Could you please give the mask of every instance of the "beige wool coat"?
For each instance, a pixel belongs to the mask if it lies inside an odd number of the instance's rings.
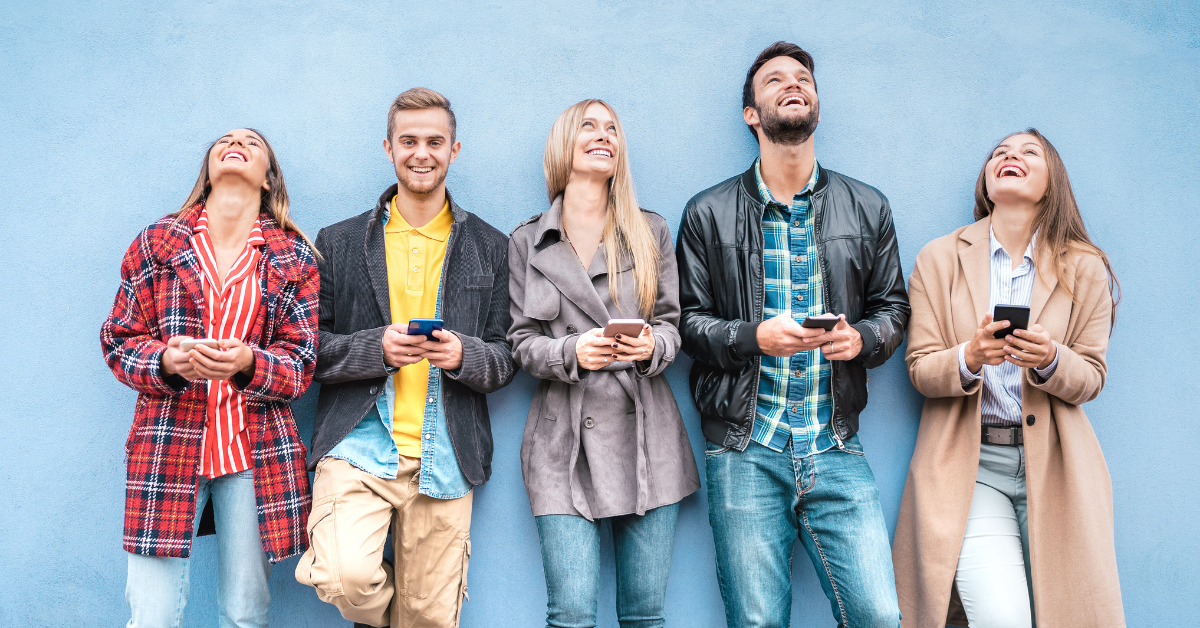
[[[1097,438],[1080,405],[1098,396],[1106,376],[1105,354],[1111,329],[1112,303],[1103,262],[1094,255],[1076,253],[1069,259],[1066,277],[1076,301],[1059,285],[1047,261],[1034,283],[1029,324],[1042,324],[1059,347],[1057,371],[1043,383],[1028,369],[1024,370],[1022,395],[1032,584],[1037,625],[1046,628],[1101,628],[1125,626],[1114,545],[1111,481]],[[958,371],[958,346],[968,341],[989,309],[990,217],[930,242],[919,254],[908,286],[912,309],[906,358],[911,380],[926,398],[892,547],[897,587],[904,628],[945,627],[953,582],[974,488],[979,459],[981,379],[963,389]],[[1037,261],[1048,260],[1049,254],[1040,249]]]

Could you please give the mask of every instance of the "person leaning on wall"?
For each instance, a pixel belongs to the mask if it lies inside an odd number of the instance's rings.
[[[913,311],[906,358],[912,382],[926,398],[895,534],[894,560],[904,627],[944,627],[953,594],[957,593],[972,628],[1041,626],[1092,628],[1125,626],[1115,555],[1110,477],[1099,444],[1081,405],[1100,394],[1106,375],[1105,355],[1115,311],[1116,280],[1106,255],[1089,239],[1063,162],[1052,144],[1034,128],[1008,136],[994,148],[977,177],[974,222],[930,243],[919,253],[910,281]],[[1029,307],[1028,329],[1012,329],[1006,320],[993,320],[993,309],[1002,304]]]
[[[492,437],[485,395],[508,385],[514,373],[508,342],[508,272],[506,236],[453,201],[445,185],[448,168],[461,151],[450,101],[432,89],[414,88],[401,93],[390,106],[384,148],[397,178],[369,211],[320,230],[316,246],[321,253],[320,346],[315,377],[321,384],[309,466],[315,470],[313,510],[308,525],[311,547],[296,565],[296,580],[315,588],[320,599],[336,606],[344,617],[362,625],[414,628],[457,627],[467,585],[473,488],[487,482],[491,471]],[[444,326],[427,334],[408,334],[410,319],[444,319]],[[393,530],[395,565],[386,562],[383,555],[388,528]]]
[[[121,263],[121,286],[100,335],[105,357],[117,379],[140,393],[126,449],[127,482],[124,547],[129,554],[126,596],[131,609],[130,628],[176,627],[189,597],[189,560],[196,524],[207,501],[212,500],[218,547],[218,624],[246,628],[267,626],[271,564],[301,552],[308,546],[303,523],[311,502],[304,452],[289,402],[299,398],[311,383],[316,357],[319,278],[312,246],[290,219],[287,193],[275,154],[261,132],[239,128],[218,139],[207,149],[196,184],[180,211],[160,219],[137,236]],[[211,339],[216,342],[186,346],[191,339]]]
[[[596,626],[599,579],[601,519],[610,519],[616,556],[618,620],[622,626],[662,627],[666,588],[680,499],[699,489],[699,475],[679,411],[663,372],[676,357],[679,344],[677,276],[669,229],[662,217],[637,206],[623,131],[614,110],[601,100],[585,100],[570,107],[555,120],[546,144],[544,165],[550,209],[520,224],[511,235],[509,252],[512,325],[509,332],[515,363],[541,381],[530,407],[521,448],[523,476],[538,530],[548,593],[547,626],[556,627]],[[640,333],[603,333],[610,319],[643,319]]]
[[[883,364],[901,344],[909,310],[889,203],[878,190],[817,164],[813,135],[820,117],[812,56],[794,44],[779,41],[763,51],[748,70],[743,89],[743,117],[759,145],[760,157],[744,172],[694,196],[685,209],[678,241],[683,347],[695,359],[689,381],[707,443],[705,459],[710,519],[714,534],[718,573],[729,627],[786,627],[790,621],[792,553],[797,537],[811,558],[839,626],[899,626],[899,617],[887,530],[874,477],[857,437],[859,414],[867,404],[866,370]],[[829,330],[801,326],[807,317],[828,313]]]

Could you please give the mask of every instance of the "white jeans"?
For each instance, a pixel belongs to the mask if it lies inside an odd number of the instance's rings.
[[[1031,628],[1033,624],[1032,596],[1030,587],[1026,487],[1022,447],[982,444],[978,475],[958,563],[955,581],[971,628]]]

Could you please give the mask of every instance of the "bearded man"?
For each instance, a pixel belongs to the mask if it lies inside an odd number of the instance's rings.
[[[743,118],[759,144],[759,157],[748,170],[694,196],[686,207],[677,243],[683,348],[694,360],[689,381],[706,440],[707,490],[720,585],[730,628],[788,626],[791,613],[791,558],[797,537],[813,563],[839,626],[896,628],[900,622],[888,534],[873,475],[857,436],[860,414],[867,402],[866,369],[882,365],[901,344],[910,312],[888,200],[878,190],[816,164],[813,134],[820,117],[812,56],[793,43],[776,42],[761,53],[747,72],[743,92]]]

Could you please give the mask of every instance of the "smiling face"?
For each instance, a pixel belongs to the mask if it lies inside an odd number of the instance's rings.
[[[765,63],[753,76],[755,106],[744,108],[744,118],[747,124],[755,128],[770,141],[777,144],[794,145],[807,141],[815,130],[819,119],[819,106],[814,78],[808,68],[792,57],[778,56]]]
[[[572,175],[595,177],[610,179],[615,172],[619,151],[618,131],[616,121],[607,107],[598,103],[591,103],[585,110],[574,145],[572,159]]]
[[[267,180],[267,173],[270,166],[270,160],[265,141],[256,133],[247,129],[236,129],[219,138],[208,154],[208,177],[212,185],[216,186],[229,179],[241,179],[254,186],[267,190],[271,188]]]
[[[1039,203],[1046,196],[1049,180],[1045,149],[1037,137],[1020,132],[1007,138],[994,149],[991,157],[984,166],[985,185],[988,197],[993,203],[1000,204],[1027,203]]]
[[[422,195],[443,189],[449,166],[456,158],[460,149],[459,141],[451,141],[452,135],[448,112],[439,108],[399,110],[394,114],[392,137],[384,141],[384,147],[389,159],[394,165],[398,183],[412,193]]]

